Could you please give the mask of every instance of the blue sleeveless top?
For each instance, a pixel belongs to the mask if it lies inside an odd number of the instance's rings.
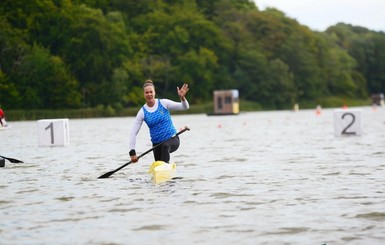
[[[144,112],[144,120],[149,128],[152,143],[160,143],[170,138],[176,134],[176,130],[172,122],[172,120],[169,111],[161,104],[159,98],[158,100],[158,107],[156,111],[152,112],[147,111],[144,106],[142,107]]]

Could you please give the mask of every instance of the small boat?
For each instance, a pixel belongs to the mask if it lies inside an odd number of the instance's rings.
[[[11,125],[7,124],[5,126],[1,126],[0,124],[0,130],[6,130],[11,128]]]
[[[152,179],[155,184],[159,184],[167,181],[170,180],[175,177],[177,173],[176,168],[176,164],[174,163],[170,163],[170,164],[163,161],[157,161],[153,162],[149,169],[148,173],[150,174]]]

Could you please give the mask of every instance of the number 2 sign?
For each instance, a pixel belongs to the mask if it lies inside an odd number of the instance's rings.
[[[334,132],[335,136],[358,136],[362,135],[362,120],[361,116],[362,114],[362,110],[360,109],[337,109],[335,110],[334,111]]]
[[[68,144],[69,144],[69,120],[67,119],[45,119],[43,120],[38,120],[37,122],[38,126],[38,130],[39,146],[64,146]]]

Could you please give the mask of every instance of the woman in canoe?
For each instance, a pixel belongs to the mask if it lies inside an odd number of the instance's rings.
[[[186,98],[186,95],[189,89],[188,84],[184,84],[181,88],[177,87],[177,93],[180,98],[180,102],[173,101],[168,99],[155,99],[156,93],[154,84],[152,80],[146,80],[143,86],[144,96],[146,103],[137,113],[134,124],[132,127],[129,140],[130,152],[129,152],[132,162],[137,162],[138,160],[135,149],[136,141],[136,137],[144,121],[147,125],[150,131],[150,135],[153,146],[154,146],[162,142],[165,142],[153,150],[155,161],[163,161],[169,164],[170,158],[170,154],[178,149],[180,144],[179,137],[175,136],[177,132],[175,127],[173,124],[169,111],[174,110],[185,110],[189,109],[189,104]]]

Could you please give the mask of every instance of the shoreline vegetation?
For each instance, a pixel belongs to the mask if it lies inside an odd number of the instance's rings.
[[[91,118],[114,117],[126,117],[135,116],[140,107],[120,108],[114,108],[111,106],[106,106],[100,105],[94,108],[72,109],[43,110],[39,109],[27,109],[29,110],[18,109],[6,110],[7,121],[24,121],[59,118],[82,119]],[[365,100],[361,99],[347,99],[335,97],[329,97],[320,100],[309,102],[298,102],[299,109],[315,109],[319,104],[323,108],[335,108],[342,107],[345,105],[349,107],[364,106],[368,106],[372,104],[370,99]],[[259,104],[255,102],[240,100],[240,112],[277,110],[293,110],[294,103],[284,108],[264,108]],[[173,111],[172,113],[177,115],[180,114],[205,114],[213,112],[213,102],[202,104],[190,104],[190,109],[186,111]]]
[[[182,0],[178,1],[96,0],[4,0],[0,5],[0,102],[9,120],[33,120],[43,118],[83,118],[133,116],[143,103],[142,85],[148,79],[153,80],[158,94],[163,98],[178,99],[174,89],[187,81],[191,89],[189,94],[191,109],[182,114],[205,113],[212,115],[213,91],[238,89],[241,111],[291,110],[298,105],[299,109],[314,108],[319,105],[324,108],[370,104],[369,98],[380,97],[385,93],[385,32],[379,32],[346,23],[338,23],[321,32],[313,30],[275,8],[260,10],[253,0],[218,0],[212,1]]]

